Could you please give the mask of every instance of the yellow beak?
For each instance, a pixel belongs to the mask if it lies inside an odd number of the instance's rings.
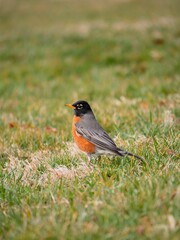
[[[67,107],[75,109],[75,107],[71,104],[66,104]]]

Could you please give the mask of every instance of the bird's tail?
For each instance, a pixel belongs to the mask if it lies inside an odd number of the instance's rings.
[[[143,162],[145,162],[145,160],[137,155],[131,153],[127,151],[121,150],[123,149],[118,149],[117,154],[117,155],[122,156],[131,156],[142,161]]]

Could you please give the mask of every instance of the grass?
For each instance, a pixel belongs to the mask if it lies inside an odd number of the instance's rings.
[[[179,139],[180,67],[179,50],[179,1],[149,1],[141,0],[123,1],[119,0],[93,1],[41,1],[28,1],[17,0],[0,2],[0,26],[1,30],[0,43],[0,205],[0,239],[179,239],[180,230]],[[148,164],[142,166],[132,158],[121,158],[110,159],[105,156],[99,162],[94,160],[91,166],[87,165],[87,157],[76,150],[72,140],[71,129],[72,112],[63,106],[79,99],[84,99],[90,102],[98,120],[114,139],[118,145],[145,158]]]

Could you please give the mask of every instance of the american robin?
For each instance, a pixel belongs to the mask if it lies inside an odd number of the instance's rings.
[[[117,147],[113,140],[110,137],[97,121],[92,110],[90,106],[86,101],[81,100],[71,104],[66,104],[66,107],[67,106],[74,109],[74,114],[72,126],[72,132],[75,142],[81,151],[85,152],[90,160],[94,156],[98,156],[102,155],[107,154],[122,156],[122,157],[128,155],[128,156],[132,156],[142,161],[144,160],[140,157],[136,155]]]

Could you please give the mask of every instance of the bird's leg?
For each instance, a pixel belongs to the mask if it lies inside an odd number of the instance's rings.
[[[88,158],[88,164],[90,168],[94,169],[94,166],[92,162],[93,156],[93,154],[87,154]]]
[[[101,156],[102,155],[88,154],[87,153],[88,159],[88,165],[91,165],[89,166],[94,167],[93,162],[92,164],[92,159],[96,160],[96,161],[100,162]]]
[[[88,165],[91,164],[92,156],[92,154],[87,154],[88,160]]]

